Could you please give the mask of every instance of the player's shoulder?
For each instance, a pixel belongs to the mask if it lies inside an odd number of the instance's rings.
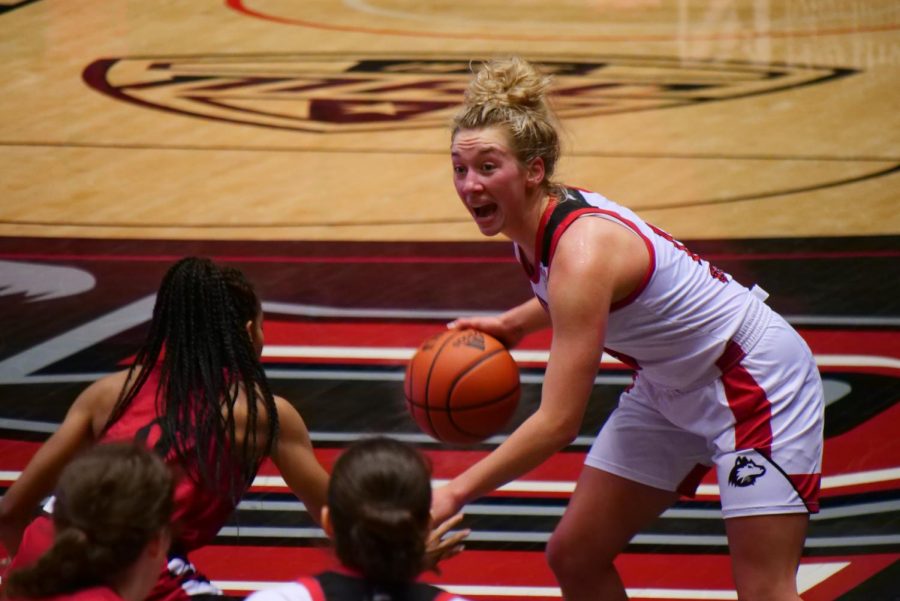
[[[302,418],[299,411],[290,401],[283,397],[277,395],[273,397],[277,415],[280,422],[287,420],[290,422],[303,422]]]
[[[605,264],[611,252],[617,252],[623,247],[627,247],[634,236],[619,224],[605,219],[586,219],[577,219],[568,226],[564,234],[559,237],[553,250],[552,259],[553,266],[559,271],[558,267],[562,264],[567,264],[573,269],[590,267],[594,262]]]
[[[119,396],[129,379],[129,374],[128,370],[123,370],[100,378],[92,383],[86,388],[83,391],[76,402],[83,406],[98,407],[102,408],[107,406],[111,407],[117,400]]]
[[[131,373],[127,370],[122,370],[103,377],[97,380],[98,385],[104,394],[113,394],[117,396],[126,385],[128,383],[139,375],[138,369]]]

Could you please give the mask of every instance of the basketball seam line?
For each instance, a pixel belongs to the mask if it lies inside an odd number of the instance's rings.
[[[456,421],[453,416],[454,412],[450,410],[450,403],[454,390],[458,383],[462,378],[476,367],[489,359],[505,350],[504,348],[498,348],[486,355],[482,355],[479,359],[468,366],[466,370],[455,377],[448,389],[445,409],[449,422],[460,432],[477,438],[479,435],[461,427]],[[496,403],[509,395],[504,395],[494,399],[489,403],[485,403],[481,405],[482,407],[492,403]]]

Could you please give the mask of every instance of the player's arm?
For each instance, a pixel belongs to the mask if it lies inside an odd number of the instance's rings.
[[[19,477],[7,491],[0,502],[0,540],[11,556],[17,552],[25,528],[30,521],[39,502],[51,493],[63,468],[81,450],[93,443],[98,431],[96,424],[105,423],[105,419],[118,396],[123,380],[122,373],[100,379],[89,386],[75,400],[60,426],[38,450]]]
[[[275,397],[279,421],[279,433],[272,452],[272,459],[289,488],[305,505],[310,515],[316,523],[320,522],[321,508],[326,502],[328,474],[319,462],[315,455],[308,430],[303,420],[295,408],[283,398]]]
[[[535,296],[527,301],[497,316],[485,316],[460,318],[447,325],[451,328],[475,328],[493,336],[499,340],[508,348],[512,348],[518,344],[524,336],[550,326],[550,317]]]
[[[520,476],[539,465],[575,438],[578,434],[599,364],[610,303],[637,280],[646,266],[646,254],[637,246],[641,260],[617,259],[617,254],[634,252],[637,238],[619,226],[595,219],[584,219],[574,223],[560,241],[554,261],[548,289],[553,327],[551,349],[539,408],[512,433],[495,451],[460,475],[439,491],[433,508],[436,519]]]

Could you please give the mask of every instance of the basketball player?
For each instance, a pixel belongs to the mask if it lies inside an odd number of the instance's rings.
[[[349,447],[337,460],[332,471],[326,506],[322,509],[321,520],[323,527],[333,542],[337,555],[343,566],[340,571],[329,571],[251,595],[249,601],[465,601],[432,585],[415,582],[418,576],[430,562],[426,558],[426,544],[429,534],[431,495],[430,468],[423,456],[411,446],[390,438],[378,437],[360,441]],[[440,537],[462,517],[458,516],[443,524],[432,536]],[[447,538],[460,542],[467,532],[460,532]],[[454,551],[459,552],[462,546],[455,546]]]
[[[174,480],[171,471],[160,458],[145,448],[130,444],[103,444],[95,447],[77,458],[63,470],[56,491],[53,515],[55,535],[51,548],[34,565],[12,572],[3,584],[9,598],[18,600],[89,601],[142,601],[156,582],[160,569],[164,566],[170,541],[170,522],[173,509]]]
[[[552,341],[540,407],[498,448],[434,493],[433,515],[438,520],[539,465],[578,435],[603,348],[636,370],[636,377],[592,446],[568,508],[547,545],[548,560],[568,600],[627,598],[613,562],[632,537],[684,494],[691,496],[705,471],[715,467],[739,599],[799,600],[795,580],[810,514],[817,511],[823,434],[823,392],[820,377],[807,345],[788,324],[765,304],[763,291],[746,288],[634,213],[596,193],[562,186],[552,180],[560,150],[555,119],[545,100],[550,81],[525,61],[515,58],[489,62],[474,76],[453,125],[451,153],[456,191],[484,236],[505,235],[515,243],[515,252],[531,282],[535,298],[498,316],[460,319],[450,327],[472,327],[496,336],[512,347],[527,333],[552,325]]]
[[[0,537],[13,559],[12,568],[33,563],[53,541],[51,519],[44,514],[25,529],[34,506],[52,490],[62,469],[79,450],[98,442],[135,440],[155,450],[178,474],[173,521],[178,525],[168,561],[148,599],[185,600],[222,595],[191,564],[186,554],[210,542],[233,511],[264,458],[271,457],[289,487],[303,501],[312,517],[317,520],[327,491],[327,474],[315,457],[306,426],[298,413],[286,400],[272,395],[259,358],[263,345],[261,304],[252,286],[238,270],[218,266],[205,258],[184,258],[169,268],[159,289],[148,336],[130,369],[100,379],[79,394],[58,430],[42,446],[0,502]]]

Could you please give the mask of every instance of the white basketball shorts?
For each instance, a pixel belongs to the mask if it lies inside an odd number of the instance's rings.
[[[715,465],[724,517],[810,512],[817,513],[823,442],[824,397],[821,379],[808,345],[782,318],[775,316],[748,354],[731,341],[718,363],[723,374],[711,383],[689,391],[678,391],[655,386],[639,374],[633,387],[622,394],[618,405],[600,432],[585,460],[585,464],[652,487],[693,496],[703,475]]]

